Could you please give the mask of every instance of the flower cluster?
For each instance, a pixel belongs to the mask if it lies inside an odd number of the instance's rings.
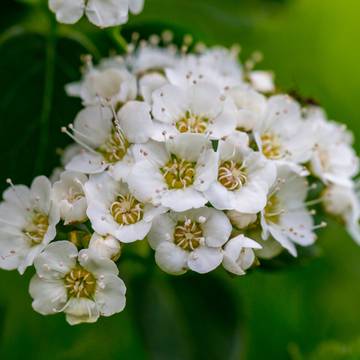
[[[120,252],[135,241],[147,242],[154,251],[156,264],[165,272],[177,276],[189,270],[203,274],[222,266],[227,272],[239,275],[284,251],[296,257],[299,248],[310,246],[316,241],[316,229],[323,227],[325,222],[315,223],[315,204],[322,203],[327,213],[340,217],[355,240],[360,242],[359,220],[360,208],[353,177],[358,174],[358,159],[352,147],[352,137],[345,127],[327,119],[320,107],[304,104],[288,95],[277,93],[271,73],[253,70],[249,63],[243,67],[239,63],[236,49],[196,47],[192,54],[180,50],[172,45],[159,46],[158,41],[136,45],[129,54],[105,59],[95,66],[88,58],[81,82],[69,84],[66,89],[69,95],[80,97],[84,107],[69,126],[61,130],[75,141],[63,152],[61,168],[56,169],[50,181],[42,176],[35,179],[30,188],[13,184],[5,191],[0,208],[0,267],[9,270],[17,269],[22,275],[28,266],[34,265],[36,272],[29,287],[34,309],[44,315],[64,312],[70,324],[96,321],[100,315],[108,316],[121,311],[125,304],[125,285],[119,277],[116,262],[121,262]],[[164,43],[168,40],[169,34],[164,34]]]

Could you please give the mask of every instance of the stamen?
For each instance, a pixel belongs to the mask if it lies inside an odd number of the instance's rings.
[[[80,140],[74,135],[70,132],[68,131],[66,127],[62,127],[61,130],[61,131],[67,135],[72,139],[78,144],[82,147],[89,152],[93,154],[98,155],[98,153],[92,148],[91,147]]]
[[[185,219],[185,221],[179,221],[176,226],[174,232],[174,243],[178,246],[187,251],[192,251],[199,247],[200,245],[204,243],[203,232],[201,226],[201,224],[190,219]]]

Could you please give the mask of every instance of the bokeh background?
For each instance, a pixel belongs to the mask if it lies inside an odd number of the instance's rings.
[[[43,317],[33,312],[27,289],[31,271],[21,277],[16,273],[0,272],[0,359],[157,359],[161,360],[214,359],[243,359],[247,360],[270,359],[315,360],[360,359],[360,249],[337,223],[333,221],[321,233],[317,254],[310,259],[253,271],[243,278],[233,278],[219,271],[206,276],[187,275],[177,278],[165,275],[156,268],[151,257],[137,258],[125,252],[120,271],[128,286],[127,307],[123,313],[108,319],[102,319],[94,325],[68,326],[62,316]],[[354,0],[146,0],[145,12],[134,18],[124,27],[125,35],[136,29],[145,34],[167,28],[173,29],[177,35],[188,33],[208,44],[241,44],[243,60],[257,49],[264,53],[264,61],[258,67],[275,70],[278,85],[286,91],[294,90],[306,97],[314,98],[327,109],[329,117],[345,123],[353,130],[357,139],[355,146],[359,153],[360,125],[360,40],[360,1]],[[60,132],[60,127],[72,121],[80,106],[79,100],[66,98],[63,88],[64,84],[79,79],[80,54],[92,53],[96,60],[117,47],[109,32],[98,30],[84,21],[73,27],[56,25],[43,0],[1,0],[0,16],[0,189],[5,189],[5,179],[10,176],[14,182],[29,184],[34,176],[42,173],[48,175],[59,160],[55,150],[69,142]]]

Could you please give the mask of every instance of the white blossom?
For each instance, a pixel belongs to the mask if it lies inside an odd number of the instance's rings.
[[[80,111],[71,127],[73,134],[65,130],[68,134],[83,147],[83,151],[78,155],[74,156],[66,166],[67,170],[80,172],[88,174],[100,173],[108,169],[116,179],[122,179],[128,175],[133,163],[133,159],[131,153],[131,144],[147,142],[152,133],[152,123],[149,106],[142,102],[134,101],[130,101],[123,106],[116,115],[107,107],[96,106],[88,107]]]
[[[135,52],[129,55],[126,59],[126,63],[131,70],[136,74],[141,76],[148,73],[160,72],[164,72],[164,69],[172,68],[176,66],[180,58],[176,50],[175,51],[171,48],[167,47],[163,48],[149,44],[141,44]]]
[[[98,256],[107,258],[116,261],[119,259],[121,252],[121,245],[119,241],[112,236],[108,235],[106,236],[102,236],[96,233],[94,233],[91,237],[89,244],[89,249],[95,252]]]
[[[81,323],[95,323],[100,316],[110,316],[123,310],[125,306],[125,298],[126,288],[124,283],[118,276],[118,270],[114,262],[108,259],[98,256],[92,250],[83,250],[78,253],[77,248],[72,243],[65,241],[59,241],[49,245],[35,260],[36,275],[32,278],[29,290],[33,300],[33,309],[43,315],[49,315],[64,312],[69,325],[75,325]]]
[[[59,210],[56,204],[52,200],[52,191],[50,182],[45,176],[41,176],[34,179],[30,189],[23,185],[12,186],[5,191],[3,195],[4,200],[0,205],[0,268],[8,270],[18,269],[21,274],[25,273],[26,268],[32,265],[35,258],[56,236],[56,226],[60,219]]]
[[[253,264],[256,258],[255,254],[253,249],[261,249],[262,247],[258,243],[251,239],[244,236],[244,235],[240,235],[234,238],[233,238],[227,242],[224,248],[224,254],[222,264],[224,268],[228,271],[237,275],[245,275],[245,271],[250,268]]]
[[[285,166],[278,168],[278,180],[271,189],[268,198],[266,206],[261,213],[261,224],[263,232],[262,236],[263,240],[267,240],[270,235],[294,256],[298,255],[295,244],[305,247],[311,245],[316,241],[316,236],[313,230],[315,229],[313,217],[308,210],[305,202],[308,190],[308,185],[305,179]]]
[[[198,208],[204,206],[208,200],[204,193],[216,179],[217,173],[217,155],[214,151],[210,142],[204,136],[197,134],[184,134],[168,140],[165,144],[151,141],[146,144],[135,147],[134,152],[136,159],[135,163],[128,178],[129,188],[136,198],[145,203],[149,202],[155,205],[160,205],[171,209],[175,211],[184,211],[193,208]]]
[[[325,210],[330,214],[339,217],[344,223],[345,221],[346,228],[349,233],[358,244],[360,244],[360,228],[359,224],[360,216],[360,206],[359,197],[353,187],[343,186],[335,184],[331,184],[326,187],[323,194],[323,202]]]
[[[86,221],[87,217],[86,214],[87,204],[83,188],[83,186],[88,179],[86,175],[75,172],[65,171],[60,175],[60,179],[53,186],[53,201],[59,206],[61,218],[64,220],[65,225],[72,223]]]
[[[285,165],[301,174],[306,172],[301,164],[304,164],[310,160],[314,143],[312,130],[304,120],[302,116],[300,107],[298,103],[289,97],[284,95],[277,95],[271,97],[268,101],[267,110],[263,119],[254,126],[254,135],[259,148],[267,158],[274,161],[279,165]]]
[[[153,137],[154,140],[163,141],[170,136],[174,136],[180,133],[192,133],[205,134],[212,139],[219,139],[230,134],[235,130],[237,120],[236,108],[232,100],[224,97],[216,86],[210,84],[202,83],[183,88],[168,84],[156,90],[153,94],[153,102],[152,113],[156,121],[154,122],[155,130]]]
[[[264,93],[271,93],[275,91],[274,76],[273,72],[267,71],[255,70],[257,71],[252,71],[249,73],[249,77],[250,83],[255,90]]]
[[[90,62],[81,82],[69,83],[66,87],[68,95],[81,98],[83,103],[85,106],[101,104],[106,102],[110,102],[115,107],[120,104],[122,104],[129,100],[134,100],[137,95],[137,86],[135,76],[126,69],[124,62],[116,58],[110,58],[107,62],[103,61],[98,67],[94,67]]]
[[[85,192],[88,205],[87,214],[95,231],[104,236],[111,235],[123,243],[128,243],[144,239],[150,230],[153,218],[159,213],[164,211],[161,207],[157,208],[150,204],[141,201],[129,191],[128,186],[124,183],[113,179],[106,171],[105,173],[91,176],[89,180],[85,185]]]
[[[262,210],[266,205],[269,188],[273,185],[276,177],[276,167],[274,163],[264,158],[260,152],[256,152],[250,149],[248,145],[237,136],[235,136],[219,142],[218,152],[219,156],[217,167],[217,181],[213,182],[205,193],[206,197],[215,208],[223,210],[235,210],[242,213],[255,214]]]
[[[327,120],[324,113],[319,109],[314,108],[308,114],[308,126],[312,129],[315,139],[311,161],[311,169],[314,174],[327,184],[334,183],[345,186],[351,187],[352,183],[351,178],[355,176],[359,170],[359,161],[354,150],[351,146],[352,142],[352,137],[345,127]]]
[[[136,14],[142,12],[144,0],[49,0],[49,7],[55,14],[58,22],[68,24],[73,24],[80,20],[80,19],[85,13],[90,22],[97,26],[102,28],[124,24],[128,21],[128,12]]]
[[[267,108],[268,104],[266,97],[254,90],[247,86],[242,85],[234,87],[228,90],[226,94],[231,97],[234,102],[237,109],[237,129],[245,131],[251,131],[260,124],[263,119],[266,115]]]
[[[223,259],[222,247],[230,237],[231,231],[231,224],[223,212],[211,208],[206,207],[179,213],[171,212],[166,214],[160,215],[154,219],[152,228],[148,236],[149,243],[155,251],[155,258],[158,265],[162,270],[171,274],[178,275],[182,274],[189,269],[199,273],[206,273],[211,271],[220,265]]]
[[[242,71],[240,64],[238,63],[235,55],[227,49],[219,47],[210,49],[199,55],[188,54],[186,57],[184,57],[173,67],[166,69],[166,75],[170,83],[183,88],[200,83],[205,83],[215,85],[219,90],[224,91],[227,89],[244,83]]]

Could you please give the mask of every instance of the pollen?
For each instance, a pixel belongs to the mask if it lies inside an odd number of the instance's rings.
[[[176,123],[176,127],[179,131],[181,133],[198,133],[202,134],[203,133],[207,130],[209,119],[206,117],[194,114],[193,114],[189,111],[187,111],[185,115],[179,120]]]
[[[23,232],[31,242],[32,245],[36,245],[42,243],[44,237],[48,230],[49,224],[49,219],[47,215],[43,213],[35,211],[32,217],[30,222],[27,226],[23,231]]]
[[[280,201],[276,195],[272,195],[268,200],[267,204],[264,210],[265,218],[266,222],[271,223],[278,224],[280,220],[280,216],[283,212]]]
[[[111,214],[116,222],[121,225],[129,225],[134,224],[142,220],[143,216],[144,209],[144,205],[141,203],[130,194],[124,195],[118,195],[116,201],[111,204],[110,210]]]
[[[65,276],[65,286],[67,290],[69,297],[84,298],[92,298],[95,293],[96,287],[96,280],[94,276],[90,272],[83,268],[84,267],[79,266],[73,270]]]
[[[200,223],[188,219],[187,221],[178,222],[175,228],[174,233],[174,241],[176,245],[187,251],[192,251],[200,246],[203,239],[203,231]]]
[[[269,133],[265,133],[261,136],[262,146],[262,151],[266,158],[274,160],[279,159],[282,157],[282,151],[280,142],[279,137],[275,134]]]
[[[96,151],[101,154],[106,162],[111,164],[122,160],[126,154],[128,149],[130,145],[128,141],[122,132],[116,131],[114,129],[106,142],[97,148]]]
[[[247,180],[247,171],[244,163],[235,162],[231,160],[232,161],[227,161],[223,162],[219,168],[218,175],[218,181],[225,187],[230,191],[234,191],[239,189],[246,184]]]
[[[196,172],[195,169],[196,163],[188,161],[183,159],[179,159],[173,155],[169,161],[160,169],[167,184],[170,189],[180,189],[185,188],[192,185],[194,182]]]

